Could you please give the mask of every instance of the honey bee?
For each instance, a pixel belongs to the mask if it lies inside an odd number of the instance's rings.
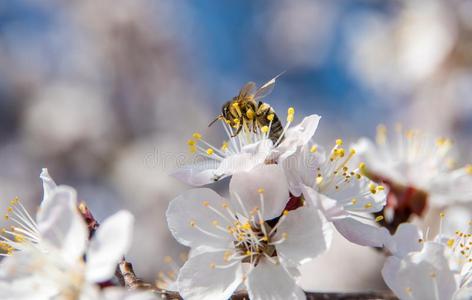
[[[223,120],[237,130],[232,137],[236,136],[243,130],[248,132],[252,131],[255,132],[265,126],[270,126],[269,137],[274,144],[278,142],[283,131],[282,125],[273,108],[269,104],[259,101],[269,95],[272,91],[275,85],[276,80],[281,74],[275,77],[257,89],[255,82],[248,82],[242,87],[238,95],[231,100],[225,103],[222,107],[222,114],[216,117],[209,125],[210,126],[219,120]]]

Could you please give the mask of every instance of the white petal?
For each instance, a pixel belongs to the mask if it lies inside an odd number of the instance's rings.
[[[420,251],[423,246],[419,241],[422,237],[421,232],[416,225],[408,223],[402,223],[397,229],[395,233],[389,240],[385,245],[388,250],[395,256],[401,258],[405,257],[408,253],[413,252]]]
[[[134,218],[128,211],[120,211],[105,220],[100,226],[96,232],[89,246],[87,253],[86,277],[89,282],[102,282],[111,278],[114,274],[116,266],[121,259],[127,252],[131,244]]]
[[[268,299],[275,300],[290,300],[307,299],[301,288],[297,286],[295,280],[285,268],[280,264],[274,264],[264,259],[262,259],[249,275],[247,284],[249,297],[252,300],[264,300]]]
[[[468,300],[472,299],[472,287],[463,287],[457,291],[453,298],[455,300]]]
[[[43,168],[40,177],[42,181],[43,185],[43,199],[41,205],[42,206],[44,206],[45,201],[50,197],[52,192],[57,186],[53,179],[50,176],[48,172],[47,168]]]
[[[225,300],[229,298],[242,281],[243,273],[241,263],[237,262],[230,266],[224,260],[224,251],[217,251],[215,252],[209,252],[195,256],[189,259],[180,270],[177,282],[180,295],[187,300]],[[212,267],[214,263],[216,267]]]
[[[457,289],[457,284],[454,277],[454,273],[448,268],[447,260],[444,255],[444,250],[443,245],[427,242],[421,252],[412,253],[406,258],[402,260],[396,257],[392,257],[388,258],[382,270],[383,277],[386,283],[400,299],[430,299],[447,300],[452,299],[453,295]]]
[[[294,153],[298,147],[305,145],[310,141],[315,133],[321,118],[319,115],[311,115],[304,118],[301,123],[287,130],[285,134],[283,142],[277,147],[279,154],[279,159],[283,160]]]
[[[213,247],[219,249],[226,248],[232,239],[228,233],[217,228],[212,222],[216,221],[223,228],[230,224],[231,218],[227,211],[223,207],[225,200],[212,190],[204,188],[202,189],[193,189],[188,191],[171,201],[167,210],[166,215],[169,229],[179,243],[193,248],[201,246]],[[191,222],[195,222],[197,226],[210,234],[206,234],[197,228],[191,226]],[[221,213],[224,217],[214,212],[211,208],[213,208]]]
[[[249,215],[244,211],[250,211],[257,207],[261,209],[264,220],[272,219],[280,215],[284,209],[289,199],[288,185],[282,168],[274,164],[269,165],[260,165],[256,167],[250,172],[243,172],[235,174],[230,183],[230,190],[232,206],[247,217]],[[260,189],[264,189],[263,196],[263,209],[261,206],[261,200]],[[239,203],[235,197],[239,197],[243,203],[244,209]]]
[[[200,186],[208,184],[214,182],[215,180],[216,171],[219,165],[217,161],[208,159],[200,162],[182,167],[170,174],[170,175],[183,182],[190,185],[195,186]],[[222,177],[217,179],[224,178]]]
[[[65,186],[59,186],[53,192],[49,199],[38,213],[37,218],[38,228],[44,241],[59,249],[64,258],[69,261],[74,262],[84,254],[85,248],[88,241],[88,230],[84,221],[77,208],[77,196],[76,192],[73,188]]]
[[[438,206],[447,205],[456,202],[468,202],[472,201],[472,175],[468,173],[465,168],[441,174],[432,179],[429,185],[428,191],[430,195],[430,200],[433,205]]]
[[[12,281],[13,282],[0,282],[0,299],[5,300],[29,300],[33,299],[38,300],[46,300],[53,299],[56,294],[57,294],[57,290],[49,285],[43,280],[37,276],[32,276]]]
[[[373,224],[372,225],[361,222],[352,218],[348,217],[348,218],[337,219],[333,221],[334,226],[335,226],[339,233],[343,235],[346,239],[356,244],[364,246],[377,247],[383,247],[386,242],[390,236],[387,230],[382,227],[378,227]]]
[[[319,147],[315,153],[311,153],[309,145],[303,147],[299,147],[296,152],[284,159],[279,160],[279,163],[283,168],[286,175],[290,190],[293,195],[298,196],[302,193],[302,186],[312,186],[315,182],[317,168],[325,162],[326,158],[325,152],[323,148]]]
[[[286,239],[283,243],[276,245],[277,252],[281,259],[291,265],[299,265],[304,263],[326,251],[331,243],[333,231],[330,225],[322,215],[318,209],[311,207],[301,207],[293,211],[290,211],[278,228],[275,240],[282,239],[285,232],[286,234]]]

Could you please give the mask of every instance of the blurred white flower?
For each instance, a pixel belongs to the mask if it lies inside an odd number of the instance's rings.
[[[452,236],[442,233],[442,221],[446,215],[441,213],[440,233],[431,241],[424,242],[422,234],[414,224],[401,224],[387,246],[392,254],[387,260],[382,270],[382,274],[386,283],[400,299],[452,299],[456,300],[469,299],[472,295],[472,255],[471,251],[472,237],[470,224],[467,232],[457,230]]]
[[[385,230],[373,224],[371,214],[382,210],[386,202],[386,194],[383,186],[376,184],[364,176],[360,167],[353,167],[351,162],[356,153],[354,149],[350,149],[348,153],[342,146],[343,140],[337,139],[336,144],[328,154],[318,145],[300,147],[296,153],[282,162],[289,184],[291,193],[296,196],[302,195],[307,200],[309,205],[314,205],[323,211],[328,220],[332,222],[339,232],[349,240],[360,245],[383,247]]]
[[[468,166],[453,170],[455,161],[451,155],[452,142],[444,138],[435,139],[419,131],[411,130],[404,132],[399,124],[397,126],[394,139],[388,139],[386,126],[379,125],[375,144],[367,138],[362,138],[355,146],[365,163],[367,173],[372,177],[391,185],[399,185],[403,187],[422,191],[428,194],[431,205],[436,206],[441,206],[453,203],[453,201],[472,201],[472,167]]]
[[[179,242],[192,248],[190,258],[181,269],[177,281],[179,292],[186,299],[228,299],[241,284],[246,284],[250,299],[306,299],[303,291],[296,285],[297,267],[303,263],[317,256],[329,247],[332,232],[320,212],[315,207],[301,207],[293,211],[284,211],[289,195],[282,168],[276,165],[262,165],[253,169],[250,173],[242,172],[234,175],[230,184],[231,198],[227,201],[211,190],[207,189],[194,189],[173,200],[170,204],[167,213],[169,228]]]
[[[44,294],[50,297],[80,297],[80,299],[96,299],[95,283],[103,282],[110,279],[114,274],[117,264],[126,252],[130,246],[133,223],[133,216],[126,211],[121,211],[105,220],[89,243],[89,231],[77,208],[77,197],[76,192],[72,187],[60,186],[53,189],[38,213],[38,221],[37,230],[41,239],[42,248],[35,246],[32,241],[25,239],[16,242],[22,244],[21,251],[12,253],[3,260],[0,265],[0,294],[9,295],[11,289],[21,288],[13,294],[23,293],[21,297],[28,299],[39,297]],[[31,288],[26,288],[19,282],[29,284]],[[45,180],[46,185],[51,185],[51,181]],[[43,172],[44,178],[48,179],[47,173]]]
[[[315,115],[311,115],[305,118],[301,123],[293,127],[289,126],[293,122],[294,108],[289,108],[288,112],[287,123],[282,132],[278,140],[273,143],[270,138],[270,134],[272,125],[273,115],[269,115],[270,121],[270,126],[256,127],[255,131],[243,129],[240,133],[235,136],[238,127],[233,129],[225,120],[221,121],[229,140],[225,141],[221,147],[215,147],[203,139],[201,134],[197,133],[193,134],[193,138],[188,141],[190,152],[196,154],[195,160],[202,158],[202,160],[186,166],[174,172],[172,175],[182,181],[194,186],[201,186],[221,179],[242,171],[248,171],[258,165],[262,164],[268,160],[272,161],[276,161],[292,154],[300,146],[305,144],[310,141],[315,132],[321,116]]]

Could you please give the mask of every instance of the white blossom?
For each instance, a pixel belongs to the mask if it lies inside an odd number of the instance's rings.
[[[103,299],[97,295],[95,284],[106,281],[113,277],[116,266],[130,246],[133,223],[133,216],[128,211],[121,211],[105,220],[89,242],[89,231],[77,207],[77,194],[73,188],[65,186],[58,186],[49,191],[48,196],[38,212],[38,222],[34,228],[37,238],[28,237],[25,231],[14,230],[13,235],[24,234],[24,238],[17,238],[12,244],[14,248],[21,251],[10,251],[0,264],[0,295],[14,295],[12,299],[45,299],[61,297],[70,297],[80,299]]]
[[[362,138],[355,147],[366,164],[367,171],[370,175],[390,184],[413,188],[427,193],[433,206],[442,206],[455,201],[472,201],[472,166],[454,169],[455,160],[451,152],[453,142],[444,138],[435,139],[425,133],[415,130],[403,131],[400,124],[396,126],[394,138],[389,139],[385,125],[379,125],[377,131],[376,144],[366,138]]]
[[[315,207],[301,207],[292,211],[284,210],[289,196],[288,187],[282,169],[276,165],[261,165],[248,172],[241,172],[234,175],[230,184],[230,198],[226,200],[209,189],[193,189],[176,198],[170,203],[167,214],[169,228],[176,239],[181,243],[191,248],[191,255],[180,271],[177,281],[178,290],[184,299],[228,299],[240,285],[246,285],[250,299],[305,299],[304,293],[296,284],[297,266],[315,257],[327,249],[331,240],[331,231],[321,213]]]
[[[375,225],[371,214],[382,210],[386,202],[386,194],[383,186],[376,184],[363,175],[362,164],[358,166],[352,166],[352,160],[356,153],[354,149],[346,150],[342,147],[343,141],[338,139],[334,147],[328,153],[322,148],[317,145],[299,147],[297,151],[282,162],[290,187],[291,193],[296,196],[302,195],[309,205],[313,205],[321,209],[329,221],[331,221],[339,232],[349,240],[360,245],[379,247],[384,245],[386,230]]]

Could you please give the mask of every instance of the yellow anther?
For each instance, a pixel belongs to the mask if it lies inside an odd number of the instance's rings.
[[[267,116],[267,120],[272,121],[273,121],[274,117],[274,114],[270,114]]]
[[[466,164],[465,170],[467,174],[472,175],[472,164],[468,164],[467,166]]]
[[[351,201],[352,205],[356,205],[358,201],[356,198],[353,198]]]
[[[229,206],[230,205],[226,202],[225,201],[222,205],[223,208],[228,208]]]
[[[445,213],[444,212],[440,212],[439,217],[440,215],[441,220],[442,219],[445,217]]]
[[[455,240],[453,239],[449,239],[447,242],[447,246],[450,248],[452,248],[455,242]]]
[[[365,209],[368,209],[372,207],[372,203],[371,202],[367,202],[364,206]]]
[[[251,224],[247,222],[245,223],[242,225],[241,224],[241,228],[245,229],[246,230],[247,230],[251,229]]]
[[[9,215],[7,214],[5,214],[4,217],[5,220],[9,220]]]
[[[196,146],[189,146],[189,150],[191,154],[192,153],[193,154],[197,152],[197,150]]]
[[[343,140],[341,139],[337,139],[336,141],[336,145],[340,146],[343,145]]]
[[[412,292],[412,288],[410,287],[406,287],[405,290],[406,293],[411,294]]]
[[[228,142],[226,141],[224,141],[221,147],[222,152],[223,151],[226,151],[228,148]]]
[[[196,140],[198,140],[202,138],[202,135],[199,133],[197,132],[193,134],[192,137]]]
[[[173,261],[172,257],[168,256],[165,256],[164,259],[164,263],[169,264],[173,262]]]
[[[263,133],[267,133],[269,131],[269,127],[267,126],[263,126],[262,125],[261,130]]]
[[[287,232],[283,232],[282,234],[282,238],[285,239],[288,237],[288,233]]]
[[[202,204],[203,206],[208,207],[209,205],[209,201],[203,201]]]
[[[251,256],[252,254],[253,253],[249,250],[246,250],[245,255],[247,256]]]
[[[342,148],[336,149],[337,151],[337,155],[340,157],[344,157],[345,153],[345,150]]]
[[[290,213],[289,212],[288,210],[284,210],[283,213],[284,216],[286,216]]]
[[[187,141],[187,144],[190,146],[195,146],[196,142],[194,140],[190,139]]]
[[[216,220],[213,220],[212,223],[214,226],[218,226],[219,224],[220,223]]]
[[[356,154],[356,150],[353,148],[350,149],[350,154],[352,155]]]
[[[265,191],[265,189],[261,187],[262,188],[260,188],[256,191],[260,194],[263,194]]]
[[[410,140],[413,139],[413,138],[415,134],[416,133],[412,130],[408,130],[406,133],[406,138]]]
[[[15,242],[19,242],[20,243],[25,241],[25,237],[23,235],[17,234],[15,235],[14,236],[14,240]]]
[[[211,269],[215,269],[216,268],[216,264],[212,262],[211,264],[210,262],[210,267]]]
[[[365,170],[366,166],[364,162],[362,162],[359,164],[359,168],[361,171]]]
[[[316,180],[315,180],[317,185],[321,184],[323,182],[323,178],[320,173],[316,178]]]
[[[214,150],[212,148],[208,148],[206,152],[209,156],[210,155],[214,154]]]
[[[384,186],[380,185],[378,186],[377,187],[377,191],[384,191],[385,190]]]
[[[295,111],[293,107],[291,107],[288,109],[287,122],[291,123],[291,121],[292,123],[294,119],[294,115]]]
[[[196,226],[196,222],[193,220],[192,219],[189,223],[191,227],[195,227]]]
[[[387,129],[384,124],[379,124],[377,127],[377,131],[376,142],[379,144],[385,144],[386,139]]]
[[[268,237],[266,236],[265,236],[260,239],[263,241],[268,241]]]
[[[379,222],[383,220],[385,218],[381,215],[380,215],[376,217],[375,220],[377,222]]]

